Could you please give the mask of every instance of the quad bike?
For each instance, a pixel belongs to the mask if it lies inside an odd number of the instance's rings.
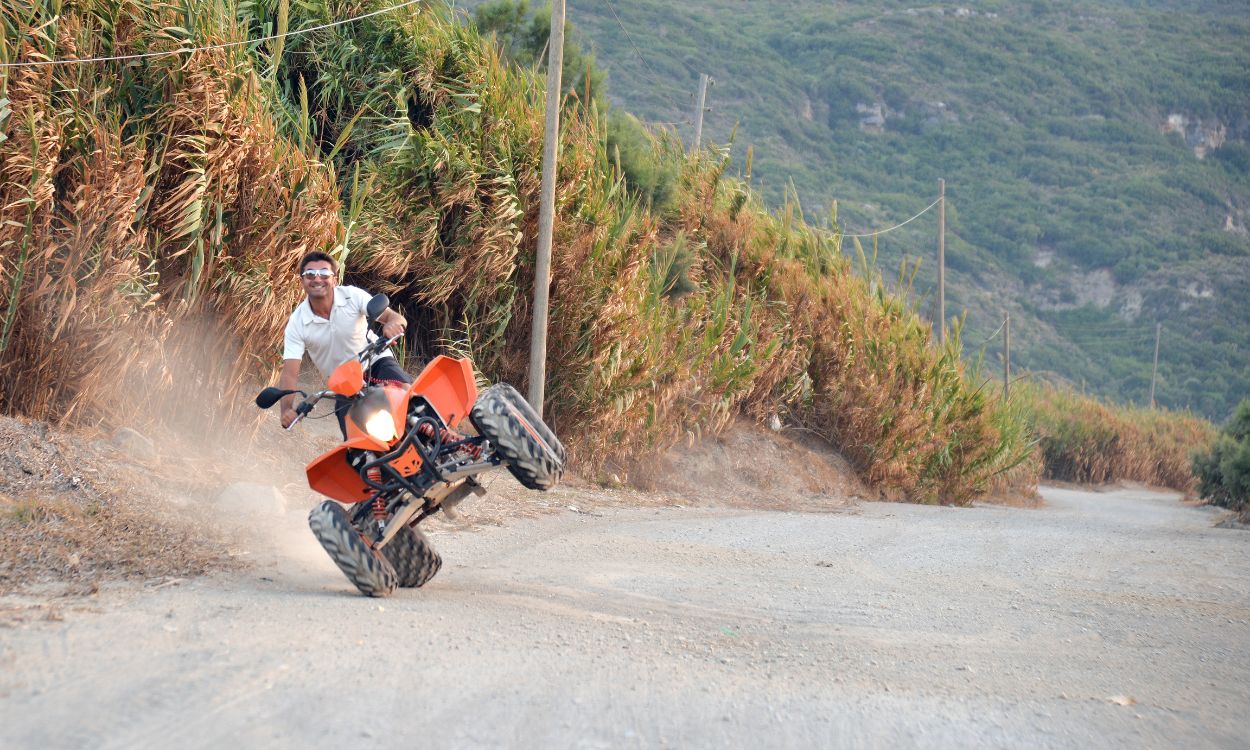
[[[448,513],[469,494],[485,494],[475,476],[503,465],[526,488],[547,491],[556,485],[563,475],[566,453],[560,441],[512,386],[498,383],[478,394],[470,360],[438,356],[428,364],[411,385],[391,382],[367,384],[364,377],[365,366],[399,337],[378,337],[350,360],[339,366],[327,381],[327,388],[310,396],[302,391],[265,388],[255,400],[263,410],[295,392],[304,398],[296,407],[297,417],[287,429],[292,429],[323,398],[338,395],[352,400],[346,414],[346,441],[306,465],[310,488],[331,498],[312,510],[308,520],[315,537],[350,581],[366,596],[386,597],[398,587],[421,587],[439,571],[442,560],[416,525],[441,510]],[[378,294],[366,306],[369,325],[390,305],[386,295]],[[466,416],[478,434],[467,436],[456,431]]]

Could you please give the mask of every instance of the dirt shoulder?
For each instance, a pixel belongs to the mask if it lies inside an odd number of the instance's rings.
[[[186,461],[167,457],[157,460],[152,447],[128,432],[111,441],[103,435],[60,431],[38,422],[0,417],[0,594],[33,587],[56,593],[93,592],[102,582],[119,579],[158,579],[193,576],[234,565],[222,540],[210,528],[175,513],[168,498],[177,494],[193,494],[205,482]]]

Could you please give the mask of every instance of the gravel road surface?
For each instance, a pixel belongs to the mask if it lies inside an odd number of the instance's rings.
[[[581,502],[578,508],[463,531],[444,527],[432,536],[447,565],[427,587],[381,600],[361,598],[320,551],[295,512],[272,528],[281,553],[259,558],[247,570],[158,586],[121,585],[48,611],[52,619],[17,619],[0,628],[0,746],[7,748],[336,748],[1073,747],[1246,747],[1250,742],[1245,718],[1250,699],[1250,534],[1212,527],[1215,511],[1183,505],[1175,496],[1136,490],[1099,493],[1046,488],[1043,509],[992,507],[956,509],[873,503],[827,514],[704,508],[627,508]]]

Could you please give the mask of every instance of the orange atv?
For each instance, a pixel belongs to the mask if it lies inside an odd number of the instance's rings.
[[[563,474],[567,454],[561,442],[512,386],[500,383],[478,394],[471,362],[439,355],[429,363],[411,385],[391,383],[366,384],[364,367],[396,340],[378,337],[354,358],[339,366],[328,380],[327,389],[309,396],[302,391],[266,388],[256,397],[256,405],[265,410],[293,392],[303,396],[290,430],[323,398],[339,395],[352,400],[346,415],[346,441],[306,465],[310,488],[331,498],[311,511],[308,522],[316,538],[349,580],[366,596],[387,597],[398,587],[421,587],[441,568],[442,560],[416,525],[436,512],[450,510],[470,493],[485,494],[475,476],[503,464],[524,487],[544,491],[556,486]],[[390,305],[386,295],[376,295],[366,307],[369,325]],[[466,415],[478,434],[467,437],[456,431]]]

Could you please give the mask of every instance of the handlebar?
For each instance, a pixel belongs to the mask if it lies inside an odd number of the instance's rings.
[[[391,338],[385,338],[379,337],[369,344],[362,350],[358,353],[357,358],[363,363],[370,357],[375,354],[379,354],[388,348],[405,334],[402,332]]]
[[[334,393],[328,390],[323,390],[304,400],[297,404],[295,408],[297,415],[295,419],[284,430],[290,431],[308,414],[312,411],[316,404],[323,398]]]

